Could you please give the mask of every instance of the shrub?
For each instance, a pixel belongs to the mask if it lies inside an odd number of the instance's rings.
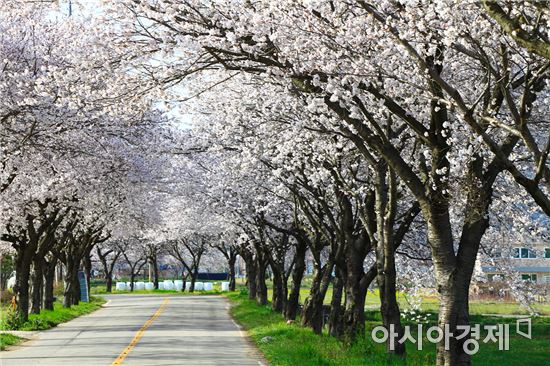
[[[23,339],[12,334],[0,333],[0,351],[1,351],[5,350],[7,346],[13,345],[18,343]]]
[[[25,329],[39,330],[43,330],[48,329],[55,325],[56,324],[51,324],[45,319],[38,317],[34,317],[36,318],[30,318],[24,325]]]
[[[18,330],[24,324],[23,320],[21,316],[17,311],[13,310],[11,306],[7,308],[5,316],[0,326],[2,329],[11,330]]]

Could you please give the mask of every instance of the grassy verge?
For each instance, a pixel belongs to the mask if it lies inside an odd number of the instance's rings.
[[[529,310],[514,302],[499,301],[497,300],[492,301],[470,300],[470,314],[503,314],[530,315]],[[439,306],[439,302],[437,298],[427,296],[423,298],[421,307],[423,311],[432,312],[437,311]],[[373,308],[380,305],[379,293],[376,288],[374,291],[368,291],[366,298],[366,306]],[[541,315],[550,315],[550,303],[535,303],[532,307]],[[409,306],[404,295],[398,292],[398,301],[401,308],[404,309],[408,308]],[[305,287],[300,289],[300,301],[302,304],[309,294],[309,288]],[[324,300],[324,304],[330,304],[332,297],[332,289],[330,286]],[[272,298],[272,290],[268,289],[268,298]]]
[[[10,334],[4,333],[0,333],[0,351],[4,351],[7,346],[15,345],[22,341],[24,339],[17,336]]]
[[[19,325],[16,330],[30,331],[37,330],[43,330],[51,328],[80,316],[90,313],[100,308],[105,302],[104,298],[96,297],[91,297],[90,302],[83,302],[69,308],[64,308],[60,302],[56,302],[54,305],[54,310],[43,310],[38,314],[29,314],[29,320]],[[5,318],[0,324],[0,329],[7,329],[5,322]]]
[[[247,299],[246,295],[233,293],[225,295],[234,303],[231,312],[235,320],[247,329],[252,339],[257,345],[271,365],[314,365],[367,365],[371,366],[384,365],[435,365],[435,345],[431,344],[424,338],[423,350],[417,350],[415,344],[407,342],[407,360],[405,361],[387,356],[384,345],[374,343],[370,338],[371,329],[380,324],[379,312],[367,312],[367,339],[359,341],[353,346],[347,347],[337,340],[324,334],[316,335],[309,330],[294,324],[288,325],[281,315],[273,312],[269,306],[261,306]],[[550,351],[550,319],[540,318],[533,319],[532,340],[515,335],[515,319],[506,319],[486,317],[474,314],[472,321],[478,324],[510,323],[510,351],[498,351],[498,343],[487,343],[479,342],[480,350],[473,358],[474,365],[490,365],[509,366],[521,364],[523,366],[538,366],[547,364]],[[417,327],[411,322],[405,321],[413,330]],[[435,319],[435,313],[429,320],[431,324]]]

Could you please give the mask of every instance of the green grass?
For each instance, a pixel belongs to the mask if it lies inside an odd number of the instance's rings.
[[[30,314],[28,320],[20,326],[17,330],[30,331],[48,329],[57,326],[57,325],[71,320],[82,315],[88,314],[100,308],[105,302],[103,298],[91,296],[90,302],[80,302],[79,305],[75,305],[65,309],[60,302],[54,303],[54,310],[43,310],[38,314]],[[6,329],[3,319],[0,325],[0,329]]]
[[[372,306],[379,305],[380,303],[379,299],[378,290],[373,291],[375,292],[368,291],[366,298],[366,306]],[[308,296],[310,291],[310,287],[302,287],[300,290],[300,303],[303,303]],[[331,285],[327,290],[326,295],[323,302],[327,305],[331,303],[332,296],[333,290]],[[269,286],[268,291],[268,298],[272,298],[273,291]]]
[[[24,339],[17,336],[10,334],[4,333],[0,333],[0,351],[4,351],[7,346],[15,345],[21,342]]]
[[[370,365],[435,365],[435,346],[424,339],[424,349],[420,352],[413,343],[407,343],[407,360],[405,361],[387,356],[384,345],[374,343],[369,336],[350,347],[346,347],[339,341],[325,334],[317,336],[310,330],[295,324],[287,324],[281,315],[273,312],[269,306],[261,306],[247,299],[246,295],[233,293],[225,295],[234,303],[231,312],[235,320],[246,328],[252,338],[271,365],[312,365]],[[472,323],[487,324],[510,323],[510,351],[498,351],[498,344],[480,342],[480,351],[473,358],[473,365],[490,365],[509,366],[521,364],[523,366],[538,366],[547,365],[550,353],[550,318],[533,318],[532,341],[515,335],[515,319],[505,319],[476,315],[472,315]],[[380,313],[375,311],[367,311],[367,336],[373,327],[380,324]],[[433,314],[428,318],[428,323],[434,323],[437,315]],[[267,336],[274,338],[266,344],[260,340]],[[414,323],[405,321],[406,325]]]
[[[528,309],[515,302],[497,301],[479,301],[470,301],[469,307],[471,314],[499,314],[503,315],[507,314],[522,315],[529,315],[530,313]],[[430,299],[423,299],[422,309],[425,311],[437,311],[439,304],[437,299],[430,298]],[[550,303],[537,303],[532,305],[535,310],[541,315],[550,315]]]
[[[470,300],[470,314],[505,314],[526,315],[530,314],[529,310],[523,307],[519,304],[515,302],[498,301],[496,300],[490,301]],[[437,312],[439,305],[438,298],[425,296],[423,299],[421,307],[423,311],[430,312]],[[366,298],[366,306],[373,308],[380,305],[379,293],[376,288],[374,291],[368,291]],[[532,307],[537,310],[540,315],[550,315],[550,303],[536,303]],[[398,301],[402,309],[409,308],[404,294],[398,293]],[[303,303],[309,294],[309,288],[303,287],[300,291],[300,303]],[[324,304],[330,304],[332,296],[332,289],[330,286],[324,300]],[[272,298],[272,290],[268,288],[268,298]]]

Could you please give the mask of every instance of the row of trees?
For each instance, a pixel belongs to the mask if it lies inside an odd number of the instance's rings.
[[[101,276],[105,281],[106,291],[110,293],[113,289],[113,282],[115,273],[128,275],[131,284],[130,291],[134,291],[134,283],[140,274],[149,273],[155,289],[159,289],[160,271],[160,265],[170,265],[173,269],[175,275],[184,281],[182,291],[194,292],[200,269],[213,269],[217,271],[227,271],[231,292],[236,289],[236,270],[237,252],[233,246],[225,244],[219,237],[197,233],[191,233],[165,242],[158,242],[148,241],[147,237],[137,238],[112,240],[97,244],[94,251],[85,260],[91,263],[97,263],[96,268],[100,269]],[[189,282],[189,288],[185,287]]]
[[[120,68],[119,61],[125,57],[104,43],[113,37],[109,28],[98,29],[84,17],[68,18],[45,4],[3,0],[0,9],[3,36],[0,42],[0,52],[2,56],[0,110],[0,236],[3,254],[14,255],[16,278],[17,314],[25,322],[29,312],[39,313],[41,309],[53,309],[55,270],[64,267],[64,306],[76,305],[80,299],[78,272],[82,267],[89,275],[91,271],[91,255],[93,247],[117,236],[122,214],[135,212],[129,197],[152,178],[150,169],[157,164],[158,144],[163,140],[164,118],[154,110],[151,99],[137,90],[145,85],[142,80]]]
[[[17,298],[17,316],[26,321],[29,313],[38,313],[43,309],[53,309],[55,271],[62,268],[64,287],[63,305],[68,307],[80,301],[79,270],[86,272],[89,286],[94,261],[100,263],[105,275],[108,291],[112,290],[112,276],[116,265],[125,262],[132,280],[148,262],[154,267],[155,284],[158,289],[158,256],[170,252],[190,276],[193,290],[202,256],[215,242],[210,231],[183,225],[186,212],[167,211],[171,206],[182,208],[178,185],[169,183],[178,179],[179,171],[172,171],[172,151],[179,143],[178,133],[171,130],[168,118],[154,105],[162,96],[155,83],[134,72],[125,61],[129,56],[123,48],[110,47],[117,39],[113,27],[105,25],[98,27],[98,21],[78,12],[69,17],[46,4],[5,1],[0,7],[3,35],[0,45],[2,59],[0,109],[0,224],[1,254],[3,258],[13,258],[16,281],[13,290]],[[233,265],[236,257],[231,253]]]
[[[456,326],[469,324],[469,288],[479,260],[492,260],[497,252],[506,257],[516,239],[539,241],[548,237],[550,155],[547,4],[529,2],[333,1],[151,1],[122,0],[105,4],[91,20],[77,17],[65,20],[42,5],[8,0],[0,5],[4,37],[0,41],[3,60],[0,106],[0,217],[2,241],[15,253],[20,316],[27,317],[29,303],[39,312],[43,292],[50,307],[51,268],[61,261],[66,272],[65,305],[77,303],[76,274],[80,267],[90,271],[92,254],[103,264],[106,277],[111,278],[115,261],[125,259],[134,277],[147,261],[156,264],[162,249],[180,263],[194,283],[201,262],[225,258],[232,273],[238,254],[246,263],[249,297],[267,305],[266,273],[273,275],[272,308],[293,321],[301,311],[301,323],[319,334],[327,323],[330,334],[349,342],[363,338],[365,297],[370,285],[378,286],[383,324],[403,335],[397,292],[433,287],[440,298],[439,325],[455,333]],[[438,365],[470,365],[462,340],[451,339],[450,349],[438,344]],[[309,296],[299,304],[307,257],[313,261],[314,271]],[[178,125],[169,120],[166,112],[177,103],[182,107]],[[398,343],[394,350],[387,350],[405,358],[406,348]],[[329,286],[333,288],[330,308],[323,305]]]
[[[393,325],[401,337],[403,333],[396,293],[398,283],[423,282],[426,271],[416,262],[428,259],[440,301],[439,323],[454,332],[457,326],[469,324],[468,291],[482,247],[493,248],[486,233],[506,233],[512,226],[541,240],[550,212],[549,197],[548,54],[548,5],[531,2],[442,2],[294,1],[167,1],[123,1],[113,4],[117,22],[125,31],[124,48],[135,55],[134,65],[168,87],[183,81],[197,120],[201,119],[195,146],[190,147],[197,168],[192,179],[212,210],[225,217],[242,232],[244,239],[237,247],[247,264],[249,295],[266,304],[265,270],[268,266],[274,273],[273,308],[294,318],[306,250],[315,260],[315,273],[310,294],[302,306],[302,323],[320,333],[323,316],[323,300],[330,282],[334,289],[328,325],[332,334],[351,340],[364,332],[364,301],[367,288],[375,280],[380,291],[382,320],[386,327]],[[462,340],[452,339],[449,349],[438,343],[438,365],[470,365]],[[403,357],[406,351],[401,344],[394,352]],[[293,280],[290,292],[286,283],[291,276]],[[151,66],[151,57],[161,61]]]

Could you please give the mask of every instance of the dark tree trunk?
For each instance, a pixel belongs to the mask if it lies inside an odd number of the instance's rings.
[[[456,327],[460,325],[465,326],[469,325],[469,309],[468,296],[470,279],[459,274],[454,279],[450,279],[447,286],[439,286],[439,289],[441,298],[439,312],[438,324],[443,330],[445,325],[449,325],[449,331],[455,333]],[[451,337],[449,349],[445,349],[444,344],[438,344],[437,364],[443,366],[456,366],[454,365],[464,366],[471,365],[471,359],[469,355],[464,352],[463,346],[468,337],[457,340]]]
[[[309,295],[304,304],[301,321],[302,325],[312,328],[316,334],[321,334],[323,325],[323,304],[326,293],[330,283],[333,266],[332,260],[330,260],[320,269],[317,264]]]
[[[365,331],[365,318],[364,314],[365,300],[368,284],[364,283],[365,274],[364,269],[364,261],[367,254],[371,248],[366,236],[362,236],[359,238],[346,237],[345,260],[345,270],[342,270],[344,282],[345,295],[345,306],[343,322],[344,328],[344,336],[347,342],[353,342],[358,337],[364,337]]]
[[[92,270],[91,251],[91,247],[84,255],[82,260],[84,267],[85,275],[87,283],[88,293],[89,295],[91,288],[91,274]]]
[[[151,262],[153,268],[153,272],[154,288],[157,289],[158,289],[159,283],[159,271],[157,258],[156,254],[150,258],[150,262]]]
[[[397,335],[397,339],[401,339],[405,333],[401,323],[401,315],[396,296],[396,277],[395,260],[393,250],[390,251],[386,251],[385,260],[383,263],[378,264],[378,274],[377,279],[381,304],[380,310],[384,327],[389,330],[391,325],[394,325],[394,330]],[[390,342],[386,343],[388,352],[393,353],[399,356],[404,356],[406,352],[405,343],[394,342],[394,349],[390,351]]]
[[[43,259],[39,258],[35,258],[33,262],[32,285],[32,298],[31,313],[35,314],[39,314],[42,307],[43,283]]]
[[[255,299],[257,295],[257,290],[256,273],[257,271],[256,266],[254,262],[252,262],[249,267],[248,265],[247,268],[248,293],[249,291],[248,298],[251,300]]]
[[[284,287],[286,287],[284,283],[284,273],[281,272],[280,268],[272,268],[273,276],[273,287],[272,304],[272,308],[274,312],[282,313],[285,307],[286,300],[286,296],[285,292]]]
[[[288,275],[286,275],[283,271],[283,292],[282,296],[283,302],[283,314],[285,314],[287,310],[288,302]]]
[[[440,302],[438,324],[442,329],[446,323],[451,333],[456,334],[456,326],[469,326],[469,304],[468,300],[470,284],[480,243],[481,238],[488,225],[488,218],[480,214],[470,216],[464,225],[456,258],[439,254],[435,256],[438,261],[436,268],[438,289],[441,298]],[[471,357],[464,352],[464,344],[468,337],[457,340],[451,337],[449,349],[445,349],[443,341],[438,344],[437,364],[443,366],[471,366]],[[477,213],[484,211],[478,208]]]
[[[441,214],[437,211],[428,211],[425,207],[428,226],[428,236],[432,249],[435,267],[438,290],[441,298],[440,302],[438,324],[442,328],[446,323],[451,333],[456,334],[456,326],[469,326],[469,288],[481,240],[490,223],[487,212],[492,199],[492,186],[502,167],[498,164],[496,165],[490,164],[487,172],[483,174],[483,159],[479,157],[470,165],[469,176],[470,181],[467,204],[465,211],[467,213],[462,229],[458,251],[455,256],[453,249],[453,239],[451,234],[448,212]],[[468,336],[458,340],[451,337],[450,347],[446,349],[443,341],[438,343],[437,362],[438,366],[471,366],[471,357],[464,352],[464,342],[468,341]],[[442,250],[433,250],[433,243],[437,243]]]
[[[54,285],[56,266],[56,261],[52,259],[50,262],[46,262],[44,269],[44,309],[49,310],[54,310]]]
[[[355,276],[354,274],[348,274],[346,284],[346,301],[344,315],[344,334],[347,341],[352,342],[359,336],[364,336],[365,330],[365,318],[364,313],[366,290],[357,285],[356,287],[352,287],[349,283],[356,283]]]
[[[466,326],[470,326],[469,307],[469,286],[471,281],[471,277],[467,278],[463,278],[457,285],[457,297],[462,300],[458,302],[457,307],[457,325]],[[464,352],[464,344],[467,340],[467,338],[462,338],[464,339],[459,340],[455,346],[458,354],[459,364],[463,366],[471,365],[471,357]]]
[[[106,292],[111,293],[112,291],[112,285],[113,281],[112,272],[107,273],[109,274],[106,273],[105,277],[106,281]]]
[[[301,284],[305,270],[305,256],[307,251],[307,247],[305,243],[299,241],[296,246],[295,261],[293,270],[292,275],[292,281],[291,290],[288,299],[287,306],[285,312],[285,318],[289,320],[295,320],[296,318],[299,304]]]
[[[381,305],[380,309],[383,326],[389,331],[393,325],[397,339],[401,339],[404,335],[404,330],[401,323],[400,310],[397,302],[396,293],[396,283],[395,250],[402,239],[396,239],[394,230],[397,207],[397,182],[396,177],[393,171],[389,170],[384,162],[380,162],[377,172],[377,181],[375,195],[375,204],[372,208],[373,213],[372,217],[376,217],[376,231],[379,237],[373,243],[375,247],[377,275],[377,280]],[[395,342],[389,338],[386,343],[387,352],[392,353],[403,358],[406,352],[405,343]]]
[[[251,300],[255,299],[257,294],[257,286],[256,277],[257,269],[256,262],[253,257],[252,253],[248,253],[249,255],[243,257],[245,261],[246,267],[247,278],[248,292],[248,298]]]
[[[283,313],[286,306],[286,292],[284,288],[285,287],[284,280],[284,275],[277,271],[273,271],[273,286],[272,305],[272,309],[276,312]]]
[[[189,290],[190,293],[193,293],[195,289],[195,285],[198,275],[198,268],[193,268],[192,272],[191,273],[191,282]]]
[[[16,257],[16,282],[14,288],[14,292],[17,297],[17,311],[20,318],[24,321],[28,321],[29,305],[29,282],[30,278],[31,256],[24,253],[18,251]]]
[[[69,308],[73,305],[78,305],[80,298],[80,291],[78,279],[78,265],[72,257],[68,256],[66,263],[66,270],[64,282],[65,282],[64,297],[63,305],[65,308]]]
[[[78,267],[73,277],[73,291],[72,304],[77,306],[80,302],[81,297],[80,296],[80,283],[78,277],[78,271],[79,273]]]
[[[17,274],[16,284],[17,288],[18,300],[18,311],[19,315],[23,321],[28,321],[29,303],[29,288],[30,270],[26,273]]]
[[[266,261],[257,261],[256,266],[257,270],[256,273],[256,299],[259,305],[266,305],[268,302],[268,298],[266,280],[266,272],[267,268],[265,262]]]
[[[136,275],[136,274],[133,269],[130,275],[130,291],[133,292],[134,290],[134,283]]]
[[[236,261],[236,255],[231,255],[228,261],[229,271],[229,290],[231,291],[235,291],[236,285],[235,265]]]
[[[34,223],[35,217],[30,215],[26,217],[27,223],[27,228],[26,232],[29,240],[14,239],[12,243],[17,243],[15,262],[16,272],[16,282],[14,288],[14,293],[16,294],[17,306],[17,312],[20,319],[24,321],[28,321],[29,305],[29,285],[31,265],[36,253],[39,243],[40,238],[46,233],[45,227],[51,230],[55,230],[60,221],[56,222],[56,218],[59,211],[54,211],[52,215],[48,218],[42,218],[40,228],[36,229]],[[51,238],[51,232],[43,239]],[[42,208],[48,205],[43,206],[39,204]]]
[[[331,303],[331,307],[329,319],[328,329],[329,335],[333,336],[337,338],[341,338],[343,334],[343,318],[342,299],[344,282],[343,275],[343,271],[337,266],[335,273],[336,275],[333,281],[333,291]]]

